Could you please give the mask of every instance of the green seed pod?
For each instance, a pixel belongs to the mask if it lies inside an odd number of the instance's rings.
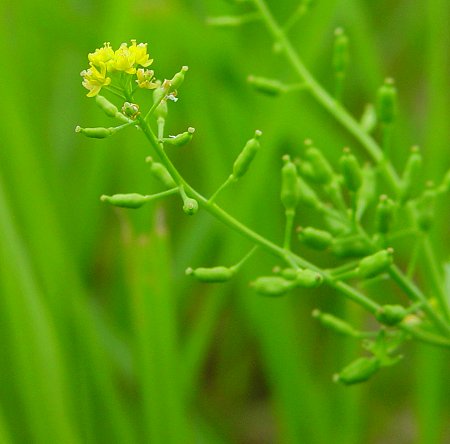
[[[259,294],[267,296],[279,296],[283,295],[295,287],[294,282],[285,279],[281,277],[273,276],[263,276],[256,279],[251,285],[255,290]]]
[[[112,117],[116,117],[116,116],[119,112],[118,108],[112,103],[104,97],[99,94],[95,96],[95,100],[97,104],[104,112],[107,116]]]
[[[351,363],[347,366],[338,374],[333,377],[335,382],[340,382],[346,385],[350,385],[366,381],[376,373],[380,367],[380,363],[377,357],[361,357]]]
[[[334,331],[345,336],[358,337],[358,332],[349,324],[343,320],[333,315],[326,313],[321,312],[321,311],[317,309],[312,312],[313,317],[319,320],[324,326],[329,328]]]
[[[315,191],[300,177],[298,177],[299,188],[300,196],[300,201],[305,205],[312,208],[318,208],[321,203]]]
[[[358,275],[363,278],[371,278],[376,276],[388,270],[388,268],[392,265],[393,261],[393,254],[394,250],[392,248],[388,248],[366,257],[361,260],[358,267]]]
[[[340,77],[344,77],[346,73],[349,61],[349,41],[342,28],[337,28],[335,31],[335,36],[333,56],[333,68],[336,76]]]
[[[418,199],[416,203],[417,217],[417,222],[420,229],[425,232],[431,228],[435,218],[435,207],[437,192],[433,189],[426,189]]]
[[[78,125],[75,129],[75,133],[80,133],[90,138],[96,138],[100,139],[109,137],[110,136],[116,132],[115,128],[105,128],[101,127],[93,128],[82,128]]]
[[[304,288],[315,288],[319,286],[323,283],[323,279],[322,275],[312,270],[305,269],[303,270],[299,270],[295,279],[295,285]]]
[[[180,87],[184,80],[185,76],[185,73],[189,70],[188,66],[183,66],[179,72],[170,80],[170,87],[169,92],[172,92],[176,90]]]
[[[287,211],[295,209],[298,204],[300,198],[300,194],[298,178],[296,165],[293,163],[288,155],[284,155],[283,158],[284,165],[282,168],[282,177],[281,196],[281,200],[284,206]]]
[[[235,179],[238,179],[244,175],[247,171],[251,163],[254,158],[260,147],[259,139],[262,134],[262,132],[258,130],[255,131],[255,136],[247,142],[243,149],[235,161],[233,167],[233,172],[232,174]]]
[[[397,91],[394,85],[394,80],[388,77],[385,81],[384,85],[381,86],[378,91],[377,102],[377,107],[378,119],[381,124],[387,125],[392,124],[395,120],[397,112]]]
[[[324,250],[330,246],[333,241],[333,237],[331,233],[311,227],[304,228],[300,227],[297,229],[298,233],[298,237],[301,242],[310,247],[319,250]]]
[[[184,213],[188,215],[193,215],[197,213],[199,208],[197,200],[190,198],[185,198],[184,200],[183,209]]]
[[[365,106],[363,113],[361,117],[360,124],[361,128],[367,133],[371,133],[375,128],[377,124],[377,116],[376,112],[375,107],[373,104],[369,103]]]
[[[291,268],[287,268],[282,270],[281,271],[281,276],[286,279],[292,281],[296,279],[299,270],[297,269]]]
[[[260,77],[256,77],[252,75],[247,78],[249,83],[256,91],[272,96],[276,96],[286,92],[288,88],[283,83],[277,80]]]
[[[388,326],[394,326],[401,322],[407,315],[407,310],[403,306],[399,305],[385,305],[380,308],[376,314],[376,318],[379,322]]]
[[[190,267],[186,269],[186,274],[194,277],[201,282],[214,283],[226,282],[232,278],[234,273],[232,269],[222,266],[216,266],[218,267],[206,268],[202,268],[202,267],[194,269],[190,268]]]
[[[195,130],[193,127],[189,127],[187,131],[172,137],[162,139],[164,143],[173,146],[182,146],[188,143],[192,140]]]
[[[402,177],[400,195],[400,199],[403,204],[410,199],[414,194],[414,190],[420,182],[421,176],[423,159],[418,147],[416,146],[411,148],[411,153],[407,161]]]
[[[356,215],[357,221],[361,219],[364,213],[374,199],[376,194],[376,178],[374,170],[371,166],[367,164],[364,168],[362,175],[363,177],[362,184],[357,197]]]
[[[389,199],[387,195],[381,195],[378,204],[376,208],[375,218],[376,230],[379,233],[385,234],[388,233],[392,225],[395,216],[396,206],[393,200]]]
[[[139,208],[144,205],[147,201],[147,196],[135,193],[128,194],[116,194],[111,196],[103,195],[100,197],[101,201],[106,202],[110,204],[115,206],[120,207],[135,209]]]
[[[152,175],[164,185],[168,188],[173,188],[177,186],[175,182],[170,174],[164,165],[160,163],[154,161],[152,157],[146,157],[146,162],[150,164],[150,171]]]
[[[357,192],[360,188],[362,184],[362,171],[358,161],[355,156],[351,153],[349,148],[344,148],[344,155],[340,158],[340,162],[341,171],[346,187],[352,192]]]
[[[335,239],[332,244],[331,250],[333,254],[337,257],[342,258],[355,258],[362,257],[366,256],[372,252],[372,248],[364,239],[360,238],[345,238]]]
[[[311,163],[313,171],[313,177],[316,182],[320,184],[328,184],[332,182],[334,175],[333,169],[328,161],[320,150],[313,146],[310,146],[306,151],[305,155],[308,161]],[[308,140],[304,144],[310,145],[312,142]]]

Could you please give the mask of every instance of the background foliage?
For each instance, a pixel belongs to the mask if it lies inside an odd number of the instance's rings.
[[[79,73],[87,64],[86,54],[108,40],[115,46],[132,38],[148,42],[157,78],[169,78],[183,65],[191,66],[177,105],[171,107],[169,129],[175,134],[192,125],[197,129],[193,143],[171,156],[187,178],[207,195],[227,177],[233,160],[256,127],[264,131],[263,150],[249,173],[237,188],[221,197],[226,208],[270,239],[282,239],[282,208],[278,198],[280,155],[296,153],[304,138],[311,138],[335,160],[345,144],[358,149],[353,140],[309,98],[296,93],[276,99],[257,96],[244,81],[249,73],[292,80],[292,73],[282,59],[271,51],[272,44],[260,24],[229,30],[206,27],[206,16],[233,13],[233,8],[224,1],[129,0],[89,1],[72,0],[33,2],[4,0],[1,4],[0,153],[0,442],[70,443],[191,442],[220,443],[360,443],[438,443],[450,438],[443,425],[450,422],[449,354],[422,345],[408,348],[403,362],[364,385],[348,389],[332,384],[330,376],[358,352],[355,345],[324,330],[309,315],[317,305],[365,323],[361,313],[325,288],[273,300],[258,297],[248,289],[248,281],[273,267],[272,257],[254,258],[234,282],[223,286],[195,284],[183,274],[186,266],[233,264],[251,247],[202,212],[191,219],[182,213],[177,198],[136,211],[116,211],[98,201],[101,194],[158,191],[143,161],[148,152],[143,137],[128,130],[107,141],[94,141],[75,136],[74,127],[108,124],[106,118],[85,94]],[[450,4],[445,0],[415,1],[319,0],[310,15],[292,32],[292,38],[307,63],[325,85],[332,89],[330,65],[333,29],[343,25],[351,39],[352,71],[345,93],[345,102],[357,116],[387,75],[395,77],[400,92],[401,120],[395,136],[395,162],[403,166],[409,145],[420,144],[425,153],[427,178],[439,178],[449,167],[449,30]],[[439,257],[449,258],[448,203],[440,201],[440,222],[434,231]],[[293,0],[268,2],[279,20],[286,20],[297,3]],[[313,215],[301,214],[301,224],[314,223]]]

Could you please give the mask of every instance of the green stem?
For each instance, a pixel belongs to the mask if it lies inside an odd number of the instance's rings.
[[[285,217],[286,215],[285,231],[283,247],[286,250],[290,251],[291,247],[291,242],[293,226],[294,224],[295,210],[286,210]]]
[[[214,193],[210,198],[208,202],[213,203],[219,194],[232,183],[235,179],[233,175],[231,174],[227,179]]]

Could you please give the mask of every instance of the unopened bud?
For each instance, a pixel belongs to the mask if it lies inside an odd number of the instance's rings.
[[[247,142],[243,149],[235,161],[233,167],[233,172],[232,174],[235,179],[238,179],[244,175],[247,171],[250,165],[257,153],[260,148],[260,144],[259,139],[262,134],[262,132],[258,130],[255,131],[255,136]]]
[[[378,233],[386,234],[390,229],[392,225],[395,215],[396,206],[393,200],[389,199],[386,195],[381,195],[376,209],[375,217],[376,229]]]
[[[267,296],[280,296],[285,294],[296,286],[294,283],[281,277],[274,276],[264,276],[256,279],[251,285],[257,293]]]
[[[361,168],[358,161],[348,148],[344,148],[344,155],[341,157],[340,162],[341,171],[346,187],[352,192],[357,192],[361,186],[362,182],[362,173]]]
[[[392,248],[388,248],[388,249],[380,251],[372,255],[366,257],[361,260],[358,267],[358,273],[360,277],[365,278],[371,278],[376,276],[388,270],[393,262],[393,254],[394,250]]]
[[[376,318],[379,322],[388,326],[394,326],[401,322],[407,315],[407,310],[403,306],[399,305],[385,305],[380,308],[376,314]]]
[[[378,91],[377,102],[377,111],[379,122],[386,125],[391,124],[395,121],[397,111],[397,91],[392,78],[386,78],[384,85],[381,86]]]
[[[300,193],[299,184],[296,165],[293,163],[288,155],[284,155],[283,158],[284,165],[282,168],[282,175],[281,200],[284,206],[287,211],[295,209],[298,204],[300,197]]]
[[[183,206],[183,210],[185,214],[189,215],[193,215],[197,213],[199,208],[197,200],[190,198],[185,198],[184,201]]]
[[[319,250],[324,250],[330,246],[333,241],[333,235],[327,231],[317,229],[312,227],[308,227],[304,228],[300,227],[297,229],[298,233],[298,237],[301,242],[310,247]]]

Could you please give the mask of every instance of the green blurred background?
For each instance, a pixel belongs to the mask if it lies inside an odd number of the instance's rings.
[[[276,262],[264,253],[252,259],[233,284],[201,286],[184,275],[185,267],[235,264],[252,246],[202,212],[191,219],[183,214],[177,197],[136,211],[117,211],[99,201],[99,195],[126,192],[154,193],[162,189],[150,177],[144,159],[150,152],[142,136],[127,130],[108,140],[89,140],[76,135],[73,127],[110,125],[82,87],[79,72],[87,67],[87,54],[109,40],[115,47],[131,38],[148,43],[157,78],[170,78],[183,64],[191,67],[177,103],[171,107],[168,129],[173,135],[192,125],[197,129],[193,143],[170,156],[191,183],[207,196],[227,177],[234,158],[257,127],[264,132],[263,150],[244,181],[220,198],[225,208],[262,234],[280,243],[283,233],[283,212],[278,198],[280,157],[286,153],[296,155],[303,140],[310,137],[335,160],[346,144],[366,158],[352,138],[307,96],[295,93],[276,99],[256,95],[244,80],[251,74],[296,81],[284,60],[272,51],[272,43],[260,23],[232,29],[210,28],[205,17],[247,10],[219,0],[159,0],[57,1],[5,0],[1,1],[0,141],[0,442],[5,443],[381,443],[450,443],[449,366],[448,353],[415,344],[406,348],[404,360],[361,387],[343,388],[332,383],[331,375],[361,352],[359,345],[325,331],[309,316],[315,306],[343,315],[361,324],[367,321],[360,312],[326,288],[271,301],[254,295],[247,283],[258,274],[266,274]],[[307,64],[328,89],[333,89],[330,67],[333,29],[343,25],[351,38],[352,67],[344,102],[358,116],[385,76],[394,76],[399,87],[401,116],[395,136],[395,162],[402,167],[409,145],[422,145],[426,158],[427,178],[438,180],[449,166],[449,31],[450,3],[446,0],[418,2],[411,0],[318,0],[313,10],[290,34]],[[441,222],[434,231],[439,258],[449,260],[448,204],[441,201]],[[294,0],[273,1],[268,2],[279,21],[286,21],[298,2]],[[315,224],[314,215],[303,212],[298,223]]]

